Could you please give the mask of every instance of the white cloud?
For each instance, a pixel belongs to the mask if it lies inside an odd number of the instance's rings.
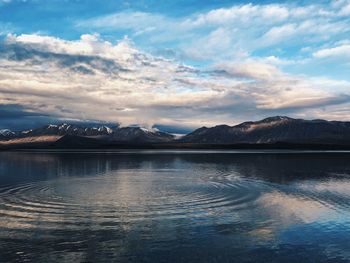
[[[347,3],[343,6],[342,7],[340,11],[340,14],[346,16],[350,15],[350,4],[349,2]]]
[[[109,58],[113,58],[118,57],[118,59],[128,60],[133,54],[137,53],[137,50],[133,48],[130,44],[129,40],[126,38],[121,41],[115,45],[107,41],[103,41],[100,39],[98,34],[91,35],[87,34],[82,35],[79,41],[68,41],[53,37],[49,36],[45,36],[33,34],[23,34],[18,36],[9,34],[6,39],[7,44],[16,43],[20,43],[24,44],[29,45],[34,48],[46,51],[57,53],[65,53],[75,55],[97,55],[101,57]]]
[[[110,28],[116,27],[124,29],[134,29],[137,31],[150,29],[160,26],[165,27],[169,23],[170,19],[162,16],[162,15],[148,13],[142,12],[120,12],[122,13],[117,13],[101,17],[78,22],[75,26],[81,27],[85,27],[85,26],[97,28],[105,27]]]
[[[97,35],[83,35],[79,40],[71,41],[53,37],[52,36],[28,35],[9,35],[3,45],[4,52],[0,55],[0,104],[13,103],[18,104],[36,111],[71,119],[94,119],[120,122],[124,124],[136,123],[150,125],[157,123],[194,126],[211,125],[222,123],[232,124],[238,121],[270,115],[284,113],[296,116],[310,112],[314,114],[317,109],[347,102],[346,89],[348,82],[339,83],[332,80],[308,79],[302,76],[295,76],[285,73],[278,68],[279,59],[275,57],[260,60],[242,56],[240,61],[226,61],[215,64],[208,72],[184,65],[178,62],[150,55],[137,49],[127,38],[114,44],[102,39]],[[238,113],[241,119],[237,119]]]
[[[275,44],[284,41],[288,41],[290,37],[295,35],[296,33],[297,35],[297,26],[294,24],[284,24],[284,25],[272,28],[262,36],[262,41],[266,44]]]
[[[350,44],[346,44],[335,47],[323,49],[319,50],[312,55],[317,58],[329,58],[333,57],[348,58],[350,57]]]
[[[350,28],[348,13],[350,4],[349,0],[337,0],[327,4],[323,3],[298,5],[291,2],[280,4],[241,4],[178,17],[154,13],[127,11],[76,21],[75,27],[84,32],[98,31],[101,35],[126,34],[131,37],[113,43],[105,40],[98,34],[85,34],[75,41],[37,34],[7,35],[4,46],[4,52],[0,53],[0,103],[17,103],[45,113],[56,114],[68,118],[80,118],[99,119],[129,123],[151,124],[158,122],[169,124],[180,122],[196,126],[236,122],[238,114],[242,120],[277,114],[290,114],[297,117],[350,118],[350,112],[345,109],[349,98],[350,79],[340,81],[332,78],[316,77],[319,64],[334,61],[329,70],[333,71],[346,64],[335,63],[350,58],[350,47],[348,39]],[[177,61],[155,56],[139,50],[133,42],[143,44],[148,48],[171,47],[180,58],[206,61],[201,68],[192,68]],[[10,25],[0,24],[0,34],[8,34]],[[297,67],[311,72],[297,71]],[[70,110],[59,110],[62,105]],[[17,52],[11,46],[18,47]]]
[[[116,31],[123,32],[127,31],[129,35],[151,47],[170,43],[182,56],[192,60],[205,60],[217,62],[223,60],[237,59],[245,55],[261,52],[266,53],[271,47],[270,55],[277,56],[277,51],[281,55],[288,55],[290,47],[300,50],[299,55],[304,57],[312,55],[312,48],[323,46],[329,42],[340,41],[344,39],[350,31],[349,19],[344,19],[344,13],[350,3],[346,1],[336,1],[329,5],[323,3],[299,5],[291,3],[275,4],[242,4],[229,7],[210,10],[206,12],[192,14],[181,17],[169,17],[161,14],[140,12],[120,12],[108,15],[77,21],[76,26],[81,29],[91,29],[110,33]]]
[[[289,16],[289,11],[286,6],[273,4],[274,5],[264,5],[264,6],[249,4],[244,5],[240,5],[234,6],[230,8],[223,8],[212,10],[206,13],[201,14],[196,17],[186,20],[186,24],[193,26],[201,26],[211,24],[225,25],[229,24],[240,23],[248,23],[250,24],[254,22],[263,20],[265,24],[266,23],[272,24],[273,23],[286,20]]]
[[[282,74],[274,65],[253,61],[250,62],[242,63],[237,62],[231,63],[222,63],[215,66],[215,68],[219,69],[223,69],[228,73],[232,75],[240,78],[244,78],[258,80],[273,80],[281,77]]]
[[[325,20],[319,19],[309,19],[311,20],[306,20],[299,23],[285,24],[278,26],[272,28],[262,36],[261,41],[262,41],[262,45],[267,46],[279,44],[284,43],[291,43],[295,45],[299,45],[298,43],[306,42],[307,43],[314,43],[326,41],[339,34],[345,33],[349,31],[349,26],[347,23],[338,21],[330,22]]]
[[[19,104],[54,114],[58,113],[57,106],[69,105],[70,112],[59,112],[65,117],[99,119],[119,121],[126,123],[146,123],[155,122],[154,116],[148,113],[148,108],[152,111],[152,106],[172,105],[180,107],[201,102],[216,93],[215,91],[196,85],[198,77],[193,73],[193,69],[171,61],[155,57],[139,51],[126,40],[121,41],[115,45],[109,42],[104,41],[93,35],[85,35],[76,41],[69,41],[47,36],[29,35],[10,36],[6,39],[8,51],[2,55],[0,79],[1,98],[13,96],[12,100]],[[26,54],[33,54],[26,58],[19,58],[11,48],[11,44],[27,50]],[[179,84],[179,80],[191,79],[195,79],[190,86]],[[104,67],[104,63],[108,64]]]

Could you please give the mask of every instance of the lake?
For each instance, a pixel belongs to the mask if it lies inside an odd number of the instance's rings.
[[[350,262],[350,152],[303,152],[283,151],[279,152],[231,151],[148,151],[38,152],[0,152],[0,262],[252,262]]]

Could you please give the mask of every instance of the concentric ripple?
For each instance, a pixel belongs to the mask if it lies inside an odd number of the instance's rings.
[[[21,228],[35,227],[39,225],[46,228],[55,227],[62,224],[68,227],[78,227],[87,222],[91,223],[91,216],[95,224],[102,224],[126,222],[150,219],[154,220],[161,219],[172,219],[190,217],[205,217],[222,214],[254,206],[254,201],[259,196],[260,190],[257,184],[253,184],[247,180],[229,180],[218,177],[193,178],[186,175],[180,177],[166,171],[157,173],[161,175],[156,177],[146,173],[137,174],[125,172],[108,176],[67,178],[23,184],[10,187],[4,187],[0,189],[0,214],[5,220],[0,223],[2,227]]]

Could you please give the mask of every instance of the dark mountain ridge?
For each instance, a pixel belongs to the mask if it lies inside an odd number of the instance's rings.
[[[261,144],[281,142],[296,143],[331,143],[350,142],[350,122],[331,121],[321,120],[311,120],[295,119],[284,116],[276,116],[253,122],[245,122],[235,126],[220,125],[210,128],[203,127],[185,136],[180,140],[183,142],[219,144],[234,144],[238,143]]]

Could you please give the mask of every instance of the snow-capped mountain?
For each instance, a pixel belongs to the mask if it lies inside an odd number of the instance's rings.
[[[21,132],[21,135],[26,136],[30,136],[53,135],[62,135],[60,136],[66,135],[87,136],[91,136],[108,135],[112,133],[113,133],[113,129],[109,127],[105,126],[97,127],[84,127],[79,125],[63,123],[64,124],[56,125],[50,124],[42,127],[40,128],[24,131]]]
[[[1,129],[0,132],[0,139],[3,138],[11,138],[15,136],[16,135],[15,132],[12,131],[8,129]]]
[[[87,137],[100,138],[108,141],[131,142],[164,142],[173,140],[175,137],[170,134],[156,130],[151,130],[141,127],[125,127],[121,128],[117,126],[113,127],[104,126],[96,127],[84,127],[79,125],[63,123],[59,125],[50,124],[39,128],[17,132],[13,132],[9,130],[1,130],[0,137],[1,140],[7,140],[15,138],[23,138],[43,136],[59,136],[61,137],[66,135],[73,136]]]
[[[125,142],[129,141],[136,142],[166,142],[171,141],[175,139],[174,135],[156,130],[150,130],[145,128],[139,127],[125,127],[121,128],[115,129],[111,137],[113,140],[118,141]]]

